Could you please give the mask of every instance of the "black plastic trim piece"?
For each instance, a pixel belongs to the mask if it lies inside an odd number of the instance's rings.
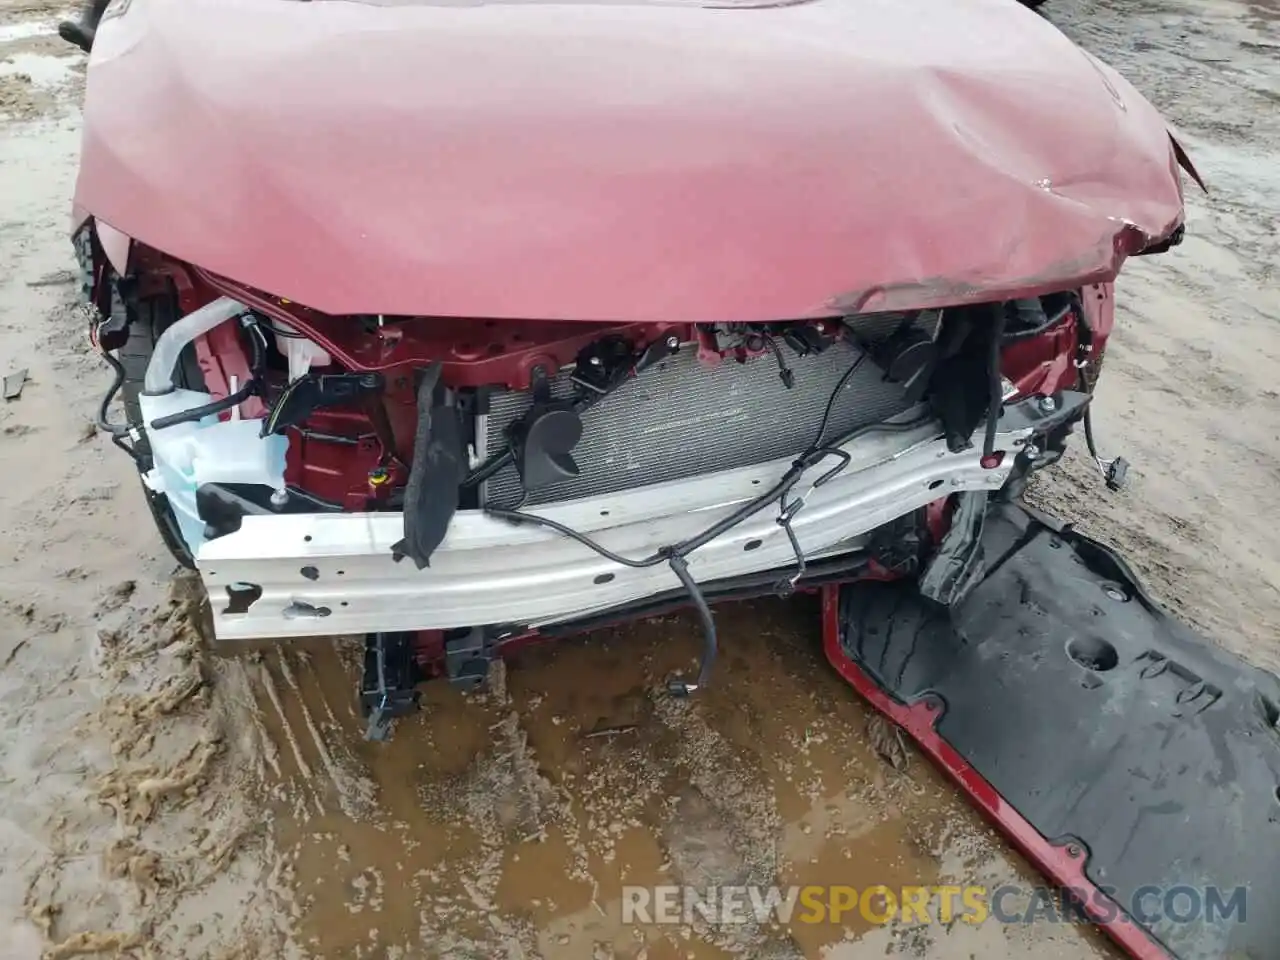
[[[205,539],[210,540],[238,531],[244,515],[269,515],[326,512],[331,513],[342,512],[342,505],[313,496],[298,488],[286,487],[287,497],[282,504],[276,504],[271,499],[275,491],[267,485],[232,483],[204,483],[196,491],[197,514],[205,524]]]
[[[691,607],[692,601],[684,588],[676,588],[641,600],[619,605],[591,615],[537,628],[539,634],[551,637],[573,635],[630,619],[656,616]],[[708,603],[753,599],[765,596],[790,595],[779,587],[791,582],[796,567],[790,566],[752,574],[699,583],[699,589]],[[808,563],[805,575],[796,582],[796,590],[855,579],[867,570],[869,557],[861,552],[852,552],[837,557]],[[500,632],[508,636],[523,632],[508,626]]]
[[[980,582],[951,610],[923,599],[912,583],[853,583],[840,589],[840,643],[843,653],[898,703],[937,702],[941,713],[932,730],[1049,844],[1071,844],[1083,852],[1085,875],[1169,953],[1180,960],[1275,957],[1280,938],[1280,893],[1273,881],[1280,873],[1280,682],[1172,618],[1149,597],[1127,564],[1112,551],[1065,525],[1015,504],[998,504],[989,511],[983,528]],[[1161,906],[1175,889],[1199,901],[1199,915],[1182,921]],[[1211,895],[1224,907],[1215,917],[1206,910]]]

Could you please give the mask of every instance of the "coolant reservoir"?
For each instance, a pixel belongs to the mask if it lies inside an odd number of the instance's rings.
[[[204,526],[196,508],[196,491],[200,485],[208,482],[258,484],[275,489],[283,488],[287,438],[279,435],[260,438],[261,421],[234,419],[220,422],[214,413],[199,421],[183,423],[146,433],[153,459],[153,469],[142,478],[151,490],[165,494],[176,515],[183,536],[194,557],[205,539]],[[209,403],[214,397],[204,392],[177,389],[155,396],[141,395],[139,401],[144,423]]]

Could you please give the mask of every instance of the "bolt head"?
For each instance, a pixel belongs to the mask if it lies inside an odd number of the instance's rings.
[[[670,349],[677,349],[680,344],[679,338],[673,335],[667,337],[666,344]]]
[[[1044,396],[1039,401],[1039,408],[1045,412],[1054,412],[1057,408],[1057,402],[1055,398],[1051,396]]]
[[[592,355],[589,360],[590,365],[598,367],[602,365],[603,363],[602,359],[597,355]]]
[[[273,491],[270,497],[270,502],[276,506],[282,506],[288,502],[289,498],[288,490],[281,488]]]

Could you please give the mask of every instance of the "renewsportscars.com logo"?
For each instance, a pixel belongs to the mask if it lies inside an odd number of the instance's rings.
[[[1092,897],[1083,888],[1003,885],[993,888],[977,885],[871,886],[860,889],[850,886],[725,886],[701,888],[672,885],[651,887],[627,886],[622,887],[622,922],[628,924],[691,924],[699,920],[712,924],[778,923],[838,924],[859,919],[872,924],[948,924],[958,921],[975,926],[993,920],[1003,924],[1114,922],[1143,924],[1247,922],[1247,888],[1198,887],[1187,885],[1139,887],[1125,904],[1114,888],[1103,887]]]

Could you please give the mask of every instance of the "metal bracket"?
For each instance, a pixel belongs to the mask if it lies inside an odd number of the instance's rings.
[[[420,695],[415,686],[423,679],[415,658],[413,633],[405,632],[367,634],[365,638],[364,666],[359,694],[361,713],[368,719],[365,740],[383,741],[389,738],[392,719],[412,713],[418,709]]]
[[[929,561],[920,577],[919,592],[923,596],[945,606],[955,606],[961,602],[985,575],[982,538],[989,505],[989,497],[986,491],[969,491],[960,495],[951,526],[935,554]]]
[[[489,665],[493,659],[495,644],[483,628],[475,628],[451,631],[446,634],[444,641],[446,675],[451,684],[463,690],[474,690],[487,680]]]
[[[373,372],[354,374],[307,374],[291,382],[280,395],[263,423],[262,437],[283,433],[287,428],[304,422],[316,409],[361,401],[368,395],[381,393],[385,385],[383,375]]]
[[[1041,435],[1065,423],[1072,422],[1081,416],[1092,399],[1090,394],[1077,391],[1064,390],[1050,395],[1031,395],[1012,403],[1006,404],[998,420],[998,433],[1017,433],[1029,429],[1033,435]]]

